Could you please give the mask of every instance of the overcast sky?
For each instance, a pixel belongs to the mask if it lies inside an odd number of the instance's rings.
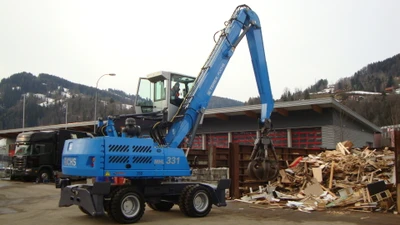
[[[282,0],[278,1],[266,0],[243,1],[231,0],[196,1],[158,0],[134,1],[66,0],[62,1],[46,0],[0,0],[0,78],[9,77],[13,74],[25,71],[35,74],[46,73],[58,76],[71,81],[94,87],[98,78],[105,73],[117,73],[116,77],[103,77],[98,85],[100,89],[113,88],[135,95],[138,77],[160,70],[173,71],[196,76],[200,70],[214,46],[213,34],[224,27],[224,22],[229,19],[236,6],[246,3],[258,14],[261,21],[264,43],[274,99],[278,99],[286,87],[293,91],[295,88],[304,89],[320,79],[325,79],[334,84],[339,78],[351,76],[358,70],[370,63],[383,60],[400,52],[400,0],[338,0],[332,1],[310,0]],[[258,96],[258,93],[246,40],[243,40],[230,61],[213,95],[245,101],[250,97]]]

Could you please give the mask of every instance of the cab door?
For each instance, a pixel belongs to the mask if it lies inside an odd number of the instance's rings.
[[[154,112],[154,108],[153,93],[152,83],[146,78],[140,78],[139,81],[136,95],[135,100],[135,111],[137,114],[148,113]]]

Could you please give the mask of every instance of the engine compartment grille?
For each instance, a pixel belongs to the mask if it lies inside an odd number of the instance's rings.
[[[133,152],[144,153],[150,153],[151,151],[151,146],[133,146]]]
[[[152,157],[150,156],[134,156],[132,160],[132,163],[140,163],[147,164],[152,163]]]
[[[109,148],[108,151],[111,152],[129,152],[129,146],[127,145],[109,145],[108,148]]]
[[[112,163],[128,163],[129,161],[129,156],[109,156],[109,161],[107,162]]]

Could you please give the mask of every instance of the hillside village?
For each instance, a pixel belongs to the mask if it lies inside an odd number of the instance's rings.
[[[332,96],[337,100],[340,102],[344,99],[354,100],[359,101],[365,99],[366,96],[376,96],[389,95],[393,95],[400,94],[400,88],[396,88],[392,86],[385,89],[383,93],[382,92],[360,91],[351,91],[341,90],[335,89],[335,85],[331,84],[326,88],[320,91],[310,93],[311,98],[318,98]]]

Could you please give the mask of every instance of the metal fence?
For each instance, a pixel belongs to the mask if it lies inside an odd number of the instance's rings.
[[[229,176],[232,182],[230,189],[230,193],[231,197],[239,198],[249,187],[257,187],[266,183],[265,181],[248,180],[248,176],[245,171],[250,160],[250,156],[253,148],[253,146],[244,145],[240,145],[236,143],[230,143],[229,148],[222,148],[214,147],[204,150],[190,150],[187,157],[191,168],[212,168],[225,167],[229,168]],[[325,150],[322,149],[308,149],[298,148],[279,147],[275,148],[279,163],[281,168],[287,168],[287,163],[291,162],[299,156],[306,156],[309,154],[317,154]]]

